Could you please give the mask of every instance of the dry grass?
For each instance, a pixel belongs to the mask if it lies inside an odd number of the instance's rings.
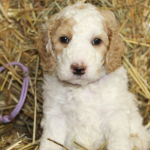
[[[26,101],[19,115],[9,124],[4,124],[0,123],[0,149],[12,150],[25,150],[38,149],[39,139],[41,135],[40,123],[42,115],[42,103],[43,103],[41,94],[42,92],[41,85],[42,87],[42,70],[39,64],[39,56],[36,47],[35,37],[37,36],[38,30],[41,25],[54,14],[60,11],[62,8],[75,2],[72,0],[69,1],[65,0],[58,0],[54,1],[50,0],[1,0],[0,5],[0,65],[14,61],[20,62],[29,67],[30,73],[30,83],[27,96]],[[123,65],[127,68],[129,75],[129,89],[136,95],[141,114],[144,118],[144,124],[148,127],[150,127],[150,4],[149,0],[101,0],[86,0],[89,2],[103,9],[108,9],[114,12],[119,20],[121,26],[120,27],[119,33],[126,46],[125,53],[123,59]],[[22,84],[21,69],[18,67],[11,67],[0,74],[0,115],[9,114],[18,102]]]

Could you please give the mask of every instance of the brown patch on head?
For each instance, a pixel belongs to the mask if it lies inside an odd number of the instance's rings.
[[[40,56],[41,62],[41,66],[42,66],[44,71],[54,71],[56,66],[56,55],[62,52],[63,48],[65,48],[67,45],[60,43],[59,38],[59,37],[64,35],[68,36],[70,40],[71,40],[73,33],[72,27],[75,23],[76,22],[72,20],[74,19],[65,19],[63,18],[55,19],[55,17],[50,20],[50,21],[45,24],[44,28],[41,29],[39,35],[37,39],[37,45]]]
[[[109,43],[107,34],[103,33],[101,35],[97,36],[92,39],[91,43],[96,50],[102,57],[101,63],[104,64],[107,51],[108,45]],[[100,44],[95,44],[97,45],[93,44],[93,40],[95,39],[100,39],[101,40]],[[100,68],[98,72],[101,70]]]
[[[108,35],[109,42],[108,51],[106,55],[105,66],[105,70],[106,68],[107,73],[113,72],[114,71],[121,66],[121,58],[123,54],[124,50],[124,45],[118,34],[118,24],[114,15],[111,11],[107,10],[102,10],[100,11],[104,18],[105,18],[105,22],[104,24],[107,31],[106,31]]]
[[[107,51],[107,47],[103,42],[102,44],[94,46],[94,47],[98,52],[99,54],[100,52],[100,56],[101,55],[103,59],[102,59],[101,63],[104,64],[105,59]]]
[[[87,6],[84,4],[79,4],[81,5],[76,5],[75,8],[80,9],[85,9]]]
[[[103,33],[103,34],[100,35],[93,38],[91,42],[91,43],[96,50],[100,53],[102,57],[104,57],[107,51],[108,43],[108,39],[107,35]],[[98,44],[94,45],[93,42],[94,39],[100,39],[101,40],[100,44]]]
[[[62,50],[67,47],[68,44],[71,40],[74,33],[73,29],[72,28],[75,24],[76,23],[75,20],[69,18],[69,19],[64,20],[61,24],[61,26],[57,29],[55,33],[52,37],[53,48],[58,56],[58,54],[61,54]],[[61,37],[67,37],[69,41],[68,43],[62,43],[60,40]]]

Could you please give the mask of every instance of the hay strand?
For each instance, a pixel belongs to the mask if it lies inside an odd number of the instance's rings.
[[[65,146],[49,138],[46,140],[48,140],[54,143],[67,150],[68,150]]]

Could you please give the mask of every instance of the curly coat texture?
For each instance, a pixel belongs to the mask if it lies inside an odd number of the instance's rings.
[[[62,148],[54,143],[48,141],[47,138],[50,138],[66,146],[70,150],[79,150],[82,148],[73,143],[75,141],[90,150],[96,150],[108,140],[107,150],[132,150],[135,145],[138,150],[148,150],[150,142],[150,133],[142,124],[142,118],[135,103],[135,96],[128,91],[127,82],[128,82],[126,70],[121,65],[121,59],[124,49],[124,45],[118,34],[118,24],[113,13],[107,10],[99,10],[94,6],[90,4],[75,4],[65,8],[46,23],[41,30],[38,42],[38,47],[41,60],[41,65],[46,72],[44,74],[43,97],[44,98],[43,109],[44,116],[42,120],[43,133],[41,139],[40,150],[62,150]],[[134,137],[130,137],[131,134],[138,134],[141,140]],[[98,43],[94,44],[96,40]]]

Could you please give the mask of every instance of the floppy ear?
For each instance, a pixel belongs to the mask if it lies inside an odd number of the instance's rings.
[[[43,25],[43,26],[40,30],[39,35],[37,39],[37,45],[38,51],[40,55],[41,65],[44,71],[47,71],[51,72],[55,70],[56,64],[56,56],[55,52],[53,48],[52,41],[52,37],[57,29],[60,25],[60,20],[58,20],[56,21],[54,17],[53,19]]]
[[[105,19],[105,23],[108,36],[109,42],[108,50],[106,56],[105,64],[105,68],[108,74],[109,73],[114,71],[121,66],[121,58],[124,52],[124,45],[118,34],[118,24],[116,20],[115,16],[111,11],[107,10],[102,10],[100,11],[103,16]]]

